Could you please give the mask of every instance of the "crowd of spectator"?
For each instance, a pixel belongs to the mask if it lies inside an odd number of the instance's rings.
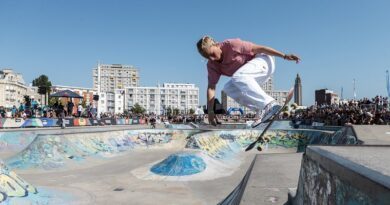
[[[80,103],[76,106],[71,100],[64,104],[59,101],[55,102],[52,106],[45,105],[41,105],[37,100],[32,99],[31,101],[21,103],[18,107],[14,105],[14,106],[10,108],[6,108],[0,105],[0,118],[37,118],[41,117],[50,118],[73,117],[79,117],[92,118],[97,117],[97,110],[94,104],[90,103],[89,105],[83,105]]]
[[[338,126],[342,126],[346,124],[353,124],[370,125],[374,124],[379,125],[383,125],[390,124],[389,102],[387,97],[377,96],[371,99],[365,98],[358,100],[352,100],[345,102],[340,102],[339,104],[325,105],[316,105],[308,107],[307,109],[295,110],[292,111],[290,116],[286,117],[286,119],[290,119],[294,122],[306,125],[311,125],[313,122],[322,123],[325,125]]]
[[[365,98],[358,100],[343,101],[337,104],[327,105],[315,105],[302,109],[295,109],[294,104],[289,112],[283,112],[282,119],[287,119],[299,124],[306,125],[310,125],[317,123],[334,126],[342,126],[346,124],[365,124],[369,125],[374,124],[381,125],[390,123],[389,98],[381,96],[377,96],[373,98]],[[144,119],[145,121],[177,123],[187,123],[192,122],[197,123],[207,121],[207,115],[181,114],[172,115],[172,114],[167,115],[143,114],[137,114],[130,112],[132,111],[118,114],[108,112],[98,114],[95,104],[83,105],[81,104],[75,105],[70,100],[64,105],[58,101],[51,106],[42,106],[37,102],[33,100],[29,103],[23,103],[18,107],[14,106],[7,109],[0,107],[0,118],[24,118],[37,117],[56,118],[73,117],[96,118],[120,118],[131,119],[133,118]],[[244,122],[254,120],[254,114],[238,115],[231,115],[221,114],[217,116],[222,123],[231,122]]]

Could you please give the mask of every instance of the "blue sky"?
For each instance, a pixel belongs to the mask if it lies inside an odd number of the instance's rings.
[[[32,1],[0,0],[0,68],[11,68],[22,74],[28,83],[41,74],[46,74],[54,84],[92,87],[91,69],[99,62],[110,64],[115,63],[132,65],[139,68],[142,86],[154,86],[159,82],[172,82],[195,83],[200,87],[201,104],[205,104],[207,81],[205,62],[196,51],[195,42],[206,33],[219,41],[229,38],[239,38],[272,47],[283,52],[298,54],[303,60],[299,65],[278,58],[274,80],[276,90],[286,90],[292,86],[297,72],[301,75],[303,86],[303,101],[305,105],[314,104],[314,89],[326,88],[339,92],[344,87],[344,98],[353,98],[352,80],[356,78],[357,98],[386,94],[385,71],[390,68],[390,1],[315,1],[309,0],[285,1],[281,0],[269,1],[262,0],[244,1],[149,1],[112,1],[82,0]],[[218,93],[228,78],[221,78],[217,88]]]

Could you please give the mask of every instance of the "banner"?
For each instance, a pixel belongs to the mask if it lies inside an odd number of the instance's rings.
[[[75,118],[73,121],[74,126],[86,126],[91,125],[90,121],[88,119],[82,118]]]
[[[53,127],[57,126],[57,121],[58,121],[57,119],[49,118],[41,118],[42,123],[43,127]]]
[[[0,128],[14,128],[37,127],[61,127],[62,119],[52,118],[30,118],[25,120],[22,118],[2,118],[0,121]],[[66,118],[64,119],[66,127],[81,126],[91,126],[114,125],[123,125],[140,124],[144,124],[146,123],[144,119],[135,118],[133,119],[123,119],[107,118],[103,119],[81,118]]]
[[[3,128],[17,128],[21,127],[24,123],[24,119],[20,118],[5,118],[3,122]]]

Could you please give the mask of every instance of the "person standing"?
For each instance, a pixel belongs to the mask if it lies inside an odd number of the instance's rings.
[[[80,119],[81,115],[81,114],[83,110],[83,105],[82,107],[81,103],[79,103],[78,108],[78,116]]]
[[[73,114],[73,109],[74,105],[72,101],[72,100],[71,98],[67,105],[67,113],[68,111],[67,115],[69,116],[72,116]]]

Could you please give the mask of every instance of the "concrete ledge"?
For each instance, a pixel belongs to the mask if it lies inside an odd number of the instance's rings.
[[[240,204],[241,200],[245,190],[245,188],[249,179],[255,163],[257,156],[258,155],[256,155],[246,173],[244,177],[240,183],[224,200],[217,204],[220,205],[236,205]]]
[[[390,145],[390,126],[388,125],[352,125],[353,131],[355,132],[358,139],[363,142],[364,145]]]
[[[296,187],[298,180],[300,161],[302,157],[302,153],[274,153],[272,154],[257,154],[252,164],[247,173],[241,182],[225,200],[220,203],[224,205],[227,204],[263,204],[267,205],[280,204],[285,204],[288,200],[288,190],[293,187]]]
[[[357,204],[387,204],[390,200],[390,146],[309,146],[302,160],[302,164],[298,186],[298,189],[292,204],[320,204],[324,203],[337,204],[346,204],[350,203]],[[294,195],[294,190],[289,193],[290,200]]]

